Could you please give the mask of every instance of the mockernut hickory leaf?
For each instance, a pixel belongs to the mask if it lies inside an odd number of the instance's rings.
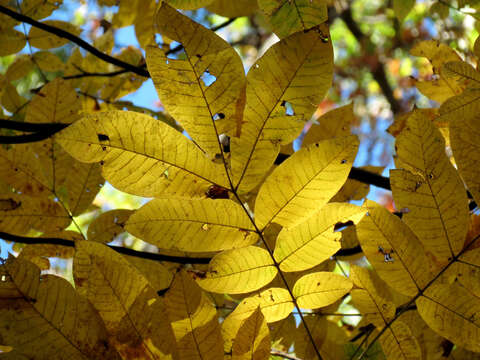
[[[390,178],[393,195],[397,209],[404,213],[402,220],[412,229],[422,243],[426,251],[434,256],[437,264],[443,263],[459,253],[464,244],[469,222],[468,200],[463,182],[445,154],[445,142],[439,130],[420,112],[414,111],[408,118],[405,127],[396,140],[397,155],[395,162],[398,169],[390,171]]]
[[[172,249],[190,252],[204,252],[225,250],[242,247],[254,244],[259,239],[248,216],[240,205],[228,199],[193,199],[195,200],[172,198],[166,199],[154,199],[135,212],[128,221],[125,228],[131,234],[163,249]]]
[[[87,115],[56,135],[56,139],[71,155],[84,162],[98,162],[102,165],[104,178],[120,190],[140,196],[154,196],[159,195],[166,191],[181,194],[203,196],[212,184],[223,187],[228,184],[223,167],[210,161],[195,145],[179,132],[162,122],[143,114],[126,111],[111,111]]]
[[[255,220],[259,228],[263,229],[272,222],[276,223],[289,228],[298,224],[307,219],[329,201],[338,191],[346,181],[357,152],[358,140],[356,136],[343,137],[320,142],[299,150],[272,172],[260,188],[255,205]]]
[[[144,276],[122,256],[103,244],[89,241],[77,241],[73,267],[73,275],[77,291],[91,302],[102,318],[117,348],[124,356],[131,352],[136,352],[141,357],[151,359],[164,359],[174,355],[176,351],[174,336],[169,322],[165,320],[167,316],[166,309],[162,298],[160,298]]]
[[[242,324],[233,343],[232,356],[232,360],[248,360],[252,359],[259,360],[266,360],[270,358],[270,334],[269,329],[260,308],[257,308]]]
[[[255,187],[263,178],[273,163],[280,150],[280,145],[290,143],[299,135],[306,121],[309,120],[331,85],[333,66],[333,50],[327,27],[322,26],[303,32],[299,32],[291,35],[272,46],[266,52],[250,69],[247,75],[246,103],[241,134],[240,138],[231,138],[231,163],[235,186],[239,192],[246,193]]]
[[[182,44],[185,51],[185,59],[169,59],[160,48],[147,47],[147,64],[162,104],[171,116],[181,124],[198,146],[212,156],[221,153],[218,135],[225,133],[235,135],[240,129],[240,123],[242,118],[245,99],[245,73],[240,57],[228,43],[212,31],[191,20],[163,2],[155,17],[159,32]]]
[[[293,294],[297,301],[299,307],[306,309],[314,309],[327,306],[332,304],[350,291],[353,285],[352,281],[341,275],[328,272],[317,272],[302,276],[301,278],[297,280],[293,288]]]
[[[0,337],[2,345],[12,346],[14,350],[0,355],[1,358],[15,359],[79,359],[83,360],[92,359],[121,359],[108,339],[109,335],[99,315],[88,301],[77,293],[70,283],[64,279],[53,275],[40,275],[40,269],[28,261],[10,257],[6,263],[0,266],[0,326]]]
[[[300,271],[310,269],[331,257],[337,251],[342,247],[340,242],[341,236],[341,232],[334,232],[335,225],[340,222],[345,223],[349,221],[356,223],[364,216],[366,210],[355,205],[343,203],[329,203],[315,213],[307,220],[292,228],[283,228],[278,236],[274,252],[274,256],[276,260],[280,265],[280,270],[285,271]]]
[[[266,16],[274,32],[281,38],[283,38],[293,33],[309,29],[326,21],[328,17],[327,8],[327,0],[259,0],[259,7]]]
[[[199,285],[206,291],[218,293],[239,294],[254,291],[266,285],[272,281],[277,274],[277,270],[270,255],[267,250],[254,246],[247,247],[225,251],[217,255],[210,261],[207,273],[197,280]]]
[[[380,278],[397,291],[408,296],[415,296],[428,282],[433,277],[429,270],[427,259],[423,246],[413,231],[400,219],[381,206],[369,200],[366,205],[368,209],[368,213],[356,226],[357,235],[364,254],[375,269]]]
[[[182,270],[176,274],[168,292],[165,296],[165,301],[169,320],[171,321],[177,344],[179,359],[193,359],[215,360],[223,358],[223,343],[216,309],[207,296],[191,277],[189,274]]]

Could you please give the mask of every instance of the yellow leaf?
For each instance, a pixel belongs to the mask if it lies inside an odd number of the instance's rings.
[[[350,128],[356,120],[353,110],[353,102],[345,106],[339,107],[324,114],[317,119],[318,125],[313,123],[304,137],[302,143],[302,147],[328,139],[347,136],[351,134]]]
[[[212,0],[165,0],[165,2],[176,8],[184,10],[192,10],[207,6],[214,1]]]
[[[21,4],[20,8],[23,15],[30,17],[37,20],[47,17],[56,9],[63,3],[63,0],[24,0]]]
[[[478,315],[480,312],[480,305],[479,298],[471,293],[464,287],[460,284],[454,283],[450,285],[446,284],[433,285],[426,290],[423,295],[416,300],[418,312],[425,321],[435,332],[448,339],[457,345],[471,351],[480,352],[480,319]]]
[[[478,113],[473,113],[451,122],[449,126],[450,132],[450,138],[451,146],[457,167],[459,172],[476,202],[478,205],[480,202],[480,169],[478,165],[480,158],[480,145],[478,141],[480,134],[480,124],[476,115]]]
[[[258,8],[258,4],[256,0],[239,0],[235,1],[227,0],[214,0],[207,8],[207,10],[222,16],[231,18],[252,15]]]
[[[24,247],[18,257],[18,259],[28,260],[38,266],[42,270],[46,270],[50,268],[50,262],[48,258],[52,257],[56,257],[64,259],[73,258],[74,254],[74,248],[65,246],[50,244],[31,244]],[[71,240],[83,240],[83,237],[78,233],[71,231],[62,231],[58,232],[44,234],[38,238],[59,238]]]
[[[258,360],[265,360],[270,358],[270,334],[264,317],[259,307],[258,307],[242,324],[233,343],[232,356],[232,360],[249,360],[253,359]]]
[[[0,147],[0,178],[6,183],[10,185],[18,191],[27,196],[38,196],[42,197],[47,196],[51,193],[48,181],[44,176],[42,164],[38,160],[36,154],[30,144],[15,144],[8,148]]]
[[[141,273],[119,254],[102,244],[88,241],[78,241],[76,245],[76,251],[73,266],[73,274],[77,291],[91,302],[102,318],[108,331],[112,336],[120,352],[133,351],[148,359],[171,359],[175,351],[173,333],[167,318],[166,310],[162,300]]]
[[[444,64],[448,62],[456,61],[460,61],[462,60],[455,50],[447,45],[435,40],[424,40],[426,41],[421,41],[414,45],[410,51],[410,55],[421,57],[426,57],[432,65],[433,71],[438,74],[441,70]]]
[[[247,75],[246,104],[241,135],[239,139],[231,138],[232,166],[235,186],[239,192],[245,193],[254,188],[261,180],[273,163],[279,151],[280,145],[292,142],[301,132],[306,121],[310,118],[331,85],[333,69],[333,51],[330,39],[326,40],[319,32],[329,33],[325,26],[305,32],[295,33],[272,46],[252,67]]]
[[[407,120],[407,125],[396,141],[397,157],[395,161],[398,170],[391,170],[390,179],[393,195],[397,209],[405,213],[402,218],[418,237],[426,251],[434,255],[439,263],[447,261],[462,249],[468,228],[469,214],[467,197],[464,186],[458,174],[451,164],[445,153],[445,143],[440,133],[431,122],[420,113],[414,111]]]
[[[116,236],[126,231],[124,227],[127,221],[134,211],[126,209],[115,209],[103,213],[92,221],[88,228],[87,237],[91,241],[106,243],[113,241]]]
[[[449,99],[461,93],[461,89],[453,88],[446,79],[441,77],[439,78],[435,78],[431,80],[425,81],[415,80],[415,85],[419,91],[419,92],[430,99],[442,104]]]
[[[281,38],[300,31],[304,31],[322,23],[328,19],[327,6],[327,0],[259,0],[259,7],[267,17],[275,33]]]
[[[0,32],[0,56],[6,56],[12,54],[18,53],[25,47],[26,43],[25,35],[21,32],[13,29],[5,29]]]
[[[28,39],[31,46],[44,50],[59,47],[69,42],[69,39],[61,38],[49,32],[40,29],[36,27],[32,26],[28,34]],[[77,36],[81,33],[81,29],[72,24],[68,22],[57,20],[46,20],[41,23],[52,26],[68,32],[72,34]]]
[[[396,308],[391,294],[388,290],[383,281],[373,272],[367,269],[355,265],[351,265],[350,270],[350,278],[359,289],[356,288],[351,291],[352,301],[354,305],[361,313],[365,322],[371,322],[376,326],[381,328],[391,320],[395,315]]]
[[[422,354],[420,346],[417,340],[413,335],[411,329],[403,322],[398,320],[393,323],[390,326],[380,338],[379,341],[387,359],[396,360],[418,360],[422,359]]]
[[[407,16],[415,5],[415,0],[394,0],[393,3],[393,8],[395,15],[399,21],[401,24]]]
[[[439,110],[439,116],[435,120],[436,126],[445,126],[448,124],[453,123],[462,119],[467,119],[476,115],[480,109],[480,90],[477,88],[468,88],[460,95],[452,97],[442,104]]]
[[[271,323],[279,321],[287,317],[292,312],[294,305],[290,294],[286,289],[280,288],[270,288],[259,293],[243,299],[237,306],[225,319],[222,325],[222,335],[224,339],[224,352],[230,352],[234,340],[244,320],[251,316],[255,310],[259,307],[267,323]]]
[[[328,322],[325,317],[306,314],[303,317],[315,342],[317,349],[321,349],[327,340],[328,332]],[[305,325],[301,322],[299,326],[296,330],[295,335],[296,338],[294,348],[295,346],[295,354],[302,359],[318,359],[318,358],[311,342],[306,332]],[[332,360],[324,356],[327,354],[321,354],[325,359]]]
[[[138,257],[131,256],[125,255],[125,257],[148,281],[155,291],[163,290],[169,288],[172,282],[173,278],[173,273],[167,267],[164,263],[159,262],[155,260],[151,260]]]
[[[475,249],[471,250],[464,253],[460,256],[459,260],[452,264],[441,276],[449,278],[452,282],[457,281],[477,297],[480,297],[480,247]]]
[[[28,106],[25,121],[36,123],[72,123],[76,118],[76,114],[81,110],[81,104],[73,87],[66,81],[60,78],[56,79],[46,84],[33,98]]]
[[[342,186],[347,178],[356,155],[358,144],[357,136],[327,140],[299,150],[272,172],[261,187],[255,203],[255,220],[259,228],[263,229],[272,222],[288,227],[294,226],[309,218],[332,198]]]
[[[274,253],[275,258],[280,265],[281,271],[299,271],[308,269],[314,267],[330,257],[341,248],[340,240],[341,236],[341,232],[334,232],[335,223],[346,222],[350,220],[356,223],[364,216],[366,210],[352,204],[340,203],[329,203],[303,223],[289,229],[283,228],[278,237]]]
[[[181,359],[210,359],[215,360],[223,358],[223,346],[219,323],[216,310],[206,295],[185,271],[181,271],[175,275],[174,281],[165,297],[165,301],[167,309],[168,317],[172,324],[172,328],[176,338],[179,357]]]
[[[70,223],[71,219],[65,209],[56,202],[46,199],[31,198],[26,196],[22,196],[14,194],[8,194],[0,196],[0,231],[18,234],[26,234],[29,230],[33,229],[44,232],[52,232],[61,230],[67,227]]]
[[[161,101],[166,110],[183,126],[188,133],[203,150],[213,156],[221,153],[218,135],[225,133],[234,134],[241,119],[245,88],[245,74],[240,57],[230,45],[212,31],[191,20],[164,3],[157,13],[156,20],[160,32],[179,42],[184,46],[186,60],[168,59],[160,48],[147,47],[147,64]]]
[[[198,280],[198,284],[206,291],[219,293],[238,294],[252,292],[270,283],[277,274],[277,270],[274,265],[271,257],[267,250],[254,246],[249,246],[243,248],[228,250],[216,255],[210,262],[206,275]]]
[[[33,63],[32,59],[29,55],[23,54],[16,57],[15,61],[9,65],[5,75],[6,80],[10,82],[26,77],[35,68],[35,64]]]
[[[19,95],[15,86],[14,87],[11,83],[1,84],[3,92],[1,92],[1,98],[0,100],[1,104],[8,112],[18,114],[23,114],[26,106],[27,100]]]
[[[0,284],[0,336],[3,345],[8,345],[14,348],[5,356],[12,359],[36,358],[49,359],[59,358],[70,359],[121,359],[118,354],[109,342],[107,332],[98,314],[87,300],[83,297],[78,295],[70,284],[65,280],[59,277],[51,275],[40,276],[40,270],[28,261],[11,258],[4,264],[0,266],[0,276],[2,280]]]
[[[55,54],[51,52],[47,51],[38,51],[33,54],[32,59],[38,66],[41,70],[52,72],[60,71],[64,70],[65,65],[59,57]]]
[[[193,200],[173,198],[154,199],[135,212],[126,223],[126,230],[133,235],[164,249],[173,249],[190,252],[199,252],[217,251],[243,247],[254,244],[258,239],[250,219],[241,206],[231,200],[221,199],[205,199]]]
[[[370,185],[356,180],[351,179],[347,179],[345,183],[335,196],[329,201],[334,202],[348,202],[351,200],[360,200],[366,197],[370,190]],[[361,166],[360,169],[375,173],[379,175],[383,172],[384,167],[372,166]]]
[[[473,68],[473,66],[463,61],[454,61],[452,62],[445,63],[442,69],[442,75],[453,78],[458,81],[461,88],[474,87],[478,87],[480,84],[480,73]]]
[[[143,114],[124,111],[112,111],[87,115],[56,135],[56,139],[71,155],[84,162],[101,162],[105,179],[120,190],[140,196],[152,196],[159,195],[167,188],[169,192],[180,194],[204,194],[211,184],[226,187],[228,183],[222,166],[212,163],[198,148],[179,132],[162,122]]]
[[[376,204],[368,203],[368,213],[356,226],[358,239],[362,247],[363,252],[378,274],[385,282],[400,293],[410,296],[415,296],[419,290],[426,286],[428,282],[432,277],[429,270],[427,259],[422,245],[415,234],[404,222],[381,206]]]
[[[338,274],[327,272],[315,272],[317,273],[308,274],[300,278],[295,284],[293,288],[293,294],[297,301],[299,307],[306,309],[314,309],[327,306],[335,302],[351,290],[353,283],[348,279]]]

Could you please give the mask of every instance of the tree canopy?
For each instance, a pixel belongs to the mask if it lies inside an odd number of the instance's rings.
[[[84,1],[0,0],[0,246],[0,359],[336,359],[480,359],[480,71],[477,64],[480,57],[480,3],[475,0],[406,1],[326,0],[96,0]]]

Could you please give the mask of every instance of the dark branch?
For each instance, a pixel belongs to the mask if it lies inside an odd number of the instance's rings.
[[[106,62],[132,72],[140,76],[149,77],[149,73],[146,69],[139,67],[133,65],[106,54],[100,51],[96,48],[77,36],[62,29],[43,23],[37,21],[29,17],[11,10],[11,9],[0,5],[0,12],[18,21],[26,23],[32,26],[53,34],[57,36],[68,40],[82,48],[98,58]]]
[[[124,70],[113,71],[115,72],[97,73],[83,72],[79,74],[73,75],[65,76],[61,77],[65,80],[75,79],[87,77],[112,77],[123,74],[129,72],[129,70],[123,69]]]
[[[148,252],[143,252],[119,246],[107,245],[112,249],[119,253],[130,256],[157,261],[164,261],[185,264],[208,264],[211,258],[192,258],[188,257],[172,256]],[[28,237],[10,234],[4,232],[0,232],[0,238],[10,241],[27,244],[50,244],[71,247],[75,247],[75,242],[70,240],[59,238]]]
[[[0,136],[0,144],[19,144],[36,142],[44,140],[50,137],[55,133],[61,130],[60,128],[59,130],[58,130],[54,132],[37,132],[32,134],[12,136]]]
[[[30,123],[17,121],[5,120],[0,120],[0,128],[29,132],[37,132],[42,131],[47,132],[53,134],[63,129],[70,124],[56,123]]]

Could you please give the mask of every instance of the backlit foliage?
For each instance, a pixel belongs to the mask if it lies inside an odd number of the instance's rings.
[[[397,117],[389,130],[395,137],[395,169],[390,170],[389,180],[397,212],[392,212],[376,202],[366,199],[369,180],[352,179],[352,167],[359,150],[359,139],[349,128],[356,120],[352,103],[330,111],[311,126],[299,151],[292,151],[292,142],[299,137],[333,83],[334,68],[333,46],[327,19],[336,2],[324,0],[190,0],[130,1],[98,0],[98,6],[118,6],[112,19],[91,45],[78,38],[83,30],[71,22],[47,19],[62,1],[0,1],[0,56],[17,55],[0,78],[1,129],[0,164],[0,238],[26,244],[0,263],[0,359],[264,359],[284,357],[307,359],[475,359],[480,351],[480,225],[474,210],[480,199],[480,71],[446,44],[433,40],[418,42],[411,50],[412,56],[426,58],[432,65],[433,77],[415,82],[419,92],[440,104],[439,108],[415,108]],[[227,18],[257,14],[279,38],[245,71],[241,56],[226,40],[186,15],[202,7]],[[122,192],[152,199],[137,209],[113,209],[100,213],[93,201],[106,181]],[[121,98],[136,91],[151,76],[163,108],[161,112],[143,109]],[[116,53],[113,29],[132,25],[141,48],[127,47]],[[155,247],[155,251],[143,252],[108,244],[125,232]],[[73,259],[73,280],[42,272],[51,268],[51,258]],[[43,76],[29,99],[21,95],[15,84],[34,70]],[[392,8],[401,24],[415,5],[414,1],[392,1]],[[94,211],[96,215],[84,236],[77,216]],[[65,62],[51,50],[69,43],[75,45]],[[377,178],[382,168],[366,167],[360,171]],[[450,2],[435,2],[439,15]],[[358,323],[344,321],[351,314],[357,315]],[[473,55],[480,56],[478,40]]]

